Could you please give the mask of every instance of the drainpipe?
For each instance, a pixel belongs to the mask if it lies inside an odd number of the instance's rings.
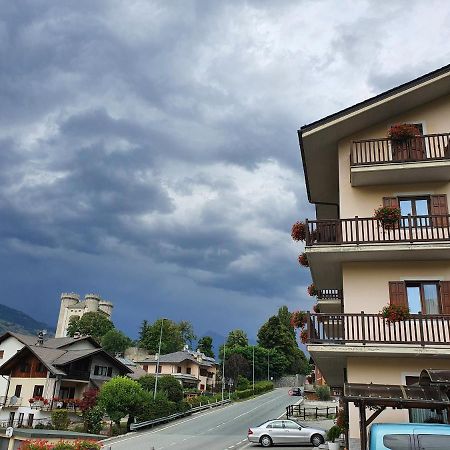
[[[53,408],[53,404],[55,396],[57,384],[60,381],[61,377],[57,375],[55,377],[55,382],[54,384],[52,397],[50,407],[51,411]]]
[[[5,405],[6,403],[7,397],[10,384],[11,374],[13,372],[10,372],[10,376],[8,377],[4,377],[6,376],[2,375],[2,378],[6,380],[7,381],[7,385],[5,395]]]

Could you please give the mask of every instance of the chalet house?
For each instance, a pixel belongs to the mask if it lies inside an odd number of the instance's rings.
[[[0,366],[0,376],[7,380],[6,390],[0,394],[0,421],[8,425],[20,426],[24,425],[33,426],[36,422],[48,420],[52,408],[66,408],[75,410],[85,390],[89,388],[100,388],[103,383],[115,376],[130,374],[132,370],[105,351],[92,338],[55,338],[44,341],[36,341],[35,337],[17,335],[12,333],[7,333],[0,338],[0,345],[13,338],[21,341],[24,346]]]
[[[309,202],[315,205],[316,217],[305,220],[305,252],[318,297],[319,312],[310,314],[307,321],[307,347],[317,367],[331,386],[345,390],[351,386],[369,384],[407,386],[416,386],[422,369],[450,370],[450,218],[448,210],[450,187],[450,65],[300,128],[298,133]],[[374,420],[385,422],[421,422],[438,417],[446,421],[446,410],[438,414],[431,409],[411,408],[385,410]],[[350,437],[359,437],[358,423],[365,420],[365,410],[349,405]],[[395,317],[391,320],[381,313],[384,308],[402,310],[409,309],[409,315]],[[392,212],[398,209],[393,220],[373,213],[381,206]],[[410,133],[405,137],[394,133],[394,124]],[[370,386],[359,391],[367,393]]]
[[[188,350],[184,350],[168,354],[161,355],[159,361],[159,371],[157,374],[157,355],[152,355],[145,359],[138,362],[146,373],[156,375],[171,375],[178,379],[185,388],[196,388],[202,391],[212,390],[216,384],[216,375],[217,369],[215,359],[206,356],[202,353]]]

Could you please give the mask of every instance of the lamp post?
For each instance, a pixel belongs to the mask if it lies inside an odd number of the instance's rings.
[[[154,394],[154,401],[156,397],[159,371],[159,365],[161,353],[162,334],[163,332],[163,325],[165,318],[162,318],[161,321],[160,337],[159,341],[158,354],[156,369],[155,379]]]
[[[253,357],[252,370],[253,388],[253,392],[254,394],[255,386],[255,346],[253,346]]]
[[[222,375],[222,402],[224,401],[224,397],[225,379],[225,370],[224,372],[225,366],[225,358],[226,346],[224,343],[223,350],[223,358]]]
[[[269,367],[270,361],[270,354],[268,349],[268,351],[267,358],[268,356],[267,363],[267,380],[270,381],[270,371]]]

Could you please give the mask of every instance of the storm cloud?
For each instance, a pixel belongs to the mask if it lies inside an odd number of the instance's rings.
[[[258,327],[283,303],[294,309],[311,307],[306,291],[310,275],[295,262],[301,246],[290,241],[290,225],[297,220],[314,214],[307,202],[296,134],[298,127],[448,63],[450,55],[450,8],[446,0],[405,2],[349,1],[183,1],[5,1],[0,1],[0,269],[1,303],[23,310],[51,324],[56,320],[60,292],[97,292],[115,303],[114,318],[117,325],[134,337],[142,320],[161,316],[192,321],[198,334],[213,329],[222,334],[241,326],[253,337]]]

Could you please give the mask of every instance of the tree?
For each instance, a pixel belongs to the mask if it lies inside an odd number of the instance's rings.
[[[248,344],[248,339],[247,335],[243,330],[239,329],[236,329],[229,332],[226,344],[227,347],[242,346],[247,346]]]
[[[119,330],[115,329],[110,329],[106,334],[102,336],[101,340],[101,344],[105,351],[113,355],[117,353],[123,354],[127,348],[132,345],[132,340]]]
[[[231,378],[236,384],[240,376],[247,377],[251,373],[251,368],[249,363],[245,357],[238,353],[234,353],[227,357],[226,356],[225,369],[225,378]]]
[[[193,326],[190,322],[186,321],[180,321],[178,324],[184,344],[187,345],[192,348],[193,343],[197,338],[197,337],[194,332]]]
[[[171,375],[164,375],[158,378],[157,392],[165,395],[169,401],[177,403],[183,401],[183,387],[177,379]],[[155,382],[155,375],[144,375],[137,380],[144,390],[148,391],[153,394],[154,390]]]
[[[208,336],[203,336],[205,337],[200,338],[197,345],[198,350],[206,355],[206,356],[214,358],[213,345],[212,347],[213,342],[212,337]]]
[[[163,331],[161,345],[161,354],[165,354],[183,350],[184,342],[181,330],[178,324],[170,320],[158,319],[152,325],[145,321],[142,324],[139,336],[139,344],[141,347],[154,354],[158,352],[159,343],[161,328],[161,321],[163,320]]]
[[[109,331],[114,328],[114,324],[103,313],[97,312],[86,312],[80,319],[76,316],[71,318],[68,325],[68,335],[73,337],[77,333],[87,336],[88,335],[93,337],[99,342],[104,335]]]
[[[151,401],[152,397],[149,392],[145,391],[139,383],[126,377],[115,377],[104,384],[101,389],[98,399],[99,405],[103,407],[110,418],[119,426],[120,420],[128,415],[128,429],[135,417],[141,415],[145,408],[146,403]]]

